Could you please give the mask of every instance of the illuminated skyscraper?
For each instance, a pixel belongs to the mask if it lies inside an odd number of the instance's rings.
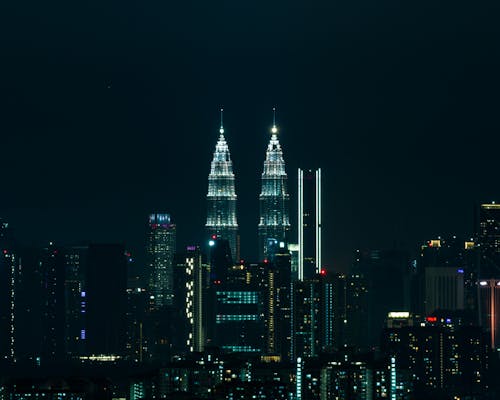
[[[321,250],[321,168],[314,171],[298,169],[298,236],[299,252],[298,279],[311,278],[316,274],[320,273],[322,265]]]
[[[278,242],[287,242],[288,231],[290,230],[289,213],[288,207],[289,199],[289,195],[287,189],[287,175],[285,171],[285,164],[282,149],[277,136],[278,131],[275,122],[275,118],[273,118],[272,136],[268,144],[262,177],[262,190],[259,198],[260,202],[260,219],[258,227],[259,239],[259,256],[262,259],[268,256],[268,250],[269,246]]]
[[[154,213],[149,216],[149,220],[147,238],[147,253],[149,273],[149,287],[151,295],[155,297],[153,303],[156,309],[160,308],[167,305],[172,305],[173,299],[173,261],[176,248],[176,225],[171,222],[170,214],[164,214]]]
[[[478,214],[476,222],[477,236],[477,240],[480,256],[479,273],[479,277],[487,279],[491,278],[495,278],[500,275],[500,205],[493,202],[488,204],[481,204],[478,210]]]
[[[15,328],[16,323],[15,319],[16,311],[15,307],[16,303],[16,286],[18,273],[16,255],[14,254],[12,232],[7,222],[0,220],[0,290],[0,360],[4,360],[15,361],[15,339],[16,335]]]
[[[489,335],[489,343],[491,348],[495,350],[500,347],[500,279],[479,280],[479,296],[480,318],[480,323]]]
[[[188,246],[185,261],[186,284],[185,313],[188,324],[188,330],[187,347],[190,352],[200,352],[204,350],[205,338],[206,333],[204,324],[206,308],[206,304],[204,307],[205,288],[204,284],[207,280],[208,266],[202,262],[202,255],[198,246]]]
[[[235,180],[228,145],[224,136],[224,130],[221,109],[221,116],[220,135],[214,153],[209,176],[209,181],[207,199],[207,217],[206,228],[209,235],[216,235],[223,239],[228,240],[231,250],[231,256],[235,259],[239,259],[238,232],[238,227],[236,215],[236,203],[237,197],[235,191]]]

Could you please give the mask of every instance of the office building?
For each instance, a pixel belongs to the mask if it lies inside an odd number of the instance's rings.
[[[51,241],[48,246],[43,249],[41,256],[40,264],[42,283],[42,302],[43,306],[42,313],[42,335],[41,358],[43,363],[48,362],[61,361],[65,356],[65,322],[66,318],[65,295],[65,286],[66,272],[64,256],[61,248],[56,247]]]
[[[265,279],[265,269],[262,265],[252,264],[241,264],[233,266],[229,273],[228,282],[213,283],[212,290],[214,301],[212,314],[214,321],[212,344],[219,347],[226,352],[262,354],[266,351],[264,299],[263,283]]]
[[[488,203],[480,204],[477,210],[476,219],[476,240],[480,255],[478,268],[479,278],[482,279],[497,278],[500,274],[500,204],[493,203]]]
[[[206,308],[205,301],[208,278],[208,266],[202,262],[202,255],[199,246],[188,246],[185,261],[186,285],[185,310],[186,318],[188,322],[188,335],[186,343],[187,347],[190,352],[200,352],[204,350],[206,335]]]
[[[484,328],[488,335],[490,347],[494,350],[498,349],[500,346],[500,278],[496,279],[481,280],[478,282],[479,294],[479,317],[481,326]]]
[[[16,296],[18,277],[18,262],[15,252],[12,231],[8,223],[0,219],[0,316],[0,361],[14,362],[16,358],[16,334],[15,330],[16,326]]]
[[[151,296],[153,296],[153,308],[158,309],[164,306],[172,305],[173,299],[173,264],[176,247],[176,226],[172,222],[169,214],[159,213],[154,213],[149,216],[146,251],[148,270],[149,268],[149,291]]]
[[[321,241],[322,217],[321,204],[321,169],[314,170],[305,170],[298,168],[298,241],[299,249],[298,280],[310,278],[321,271],[322,265],[321,252],[322,254]]]
[[[266,341],[267,345],[266,354],[279,356],[280,360],[290,360],[291,356],[291,282],[291,269],[290,254],[283,243],[283,246],[275,253],[272,261],[264,263],[265,273],[265,280],[263,285],[266,326]]]
[[[321,352],[333,348],[334,328],[333,324],[334,312],[334,285],[333,280],[329,278],[324,270],[319,274],[312,278],[301,281],[296,281],[292,283],[292,296],[291,309],[292,321],[291,358],[294,360],[300,357],[304,358],[317,356]]]
[[[85,314],[86,328],[81,334],[86,340],[85,347],[87,355],[124,356],[126,349],[127,337],[126,333],[127,281],[127,263],[124,246],[119,244],[91,244],[88,249],[86,279],[86,290],[80,294],[85,305],[81,312]]]
[[[73,247],[67,247],[62,250],[64,259],[64,303],[65,325],[64,329],[65,353],[69,356],[78,356],[84,354],[84,339],[82,339],[82,333],[85,328],[85,315],[82,311],[82,300],[84,307],[85,301],[82,297],[82,292],[85,292],[85,272],[86,260],[88,249],[86,246],[75,246]]]
[[[366,328],[365,343],[368,348],[379,344],[379,334],[384,327],[385,319],[388,312],[394,310],[410,310],[410,304],[409,290],[410,284],[410,256],[408,251],[392,249],[390,250],[356,250],[354,268],[351,277],[351,283],[356,282],[355,275],[361,276],[366,285]],[[356,281],[360,282],[361,277]]]
[[[458,397],[481,392],[485,386],[485,373],[488,360],[486,343],[480,327],[471,325],[461,312],[442,312],[427,317],[423,320],[407,323],[384,330],[382,344],[382,352],[395,358],[396,375],[407,373],[412,385],[414,398],[423,398],[428,395],[440,396],[449,395],[452,399],[454,394]]]

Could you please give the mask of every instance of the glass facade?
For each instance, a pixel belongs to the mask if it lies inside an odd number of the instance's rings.
[[[160,308],[166,305],[172,305],[173,299],[173,260],[176,249],[176,225],[171,222],[170,214],[164,214],[154,213],[149,216],[149,221],[147,239],[147,253],[149,274],[149,286],[152,297],[154,296],[153,303],[155,308]]]

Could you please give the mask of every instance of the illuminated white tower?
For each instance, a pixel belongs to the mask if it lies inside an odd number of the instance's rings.
[[[211,164],[209,179],[207,199],[207,217],[206,228],[209,235],[216,235],[223,239],[228,240],[230,246],[233,259],[239,259],[238,232],[238,227],[236,215],[236,203],[237,197],[235,191],[235,180],[228,145],[224,136],[223,119],[223,110],[221,109],[220,135],[218,139]]]
[[[271,131],[271,137],[267,149],[262,176],[262,190],[259,198],[260,202],[260,218],[258,227],[259,239],[259,255],[262,260],[270,255],[270,246],[280,242],[288,242],[287,238],[290,228],[288,204],[289,202],[289,195],[287,191],[287,175],[285,171],[285,164],[282,149],[278,139],[278,131],[275,121],[275,109],[273,109],[273,125]]]
[[[298,279],[311,278],[313,275],[321,273],[322,264],[321,231],[322,226],[321,199],[321,169],[314,170],[303,170],[299,168],[298,171],[298,243],[299,247],[298,268]]]

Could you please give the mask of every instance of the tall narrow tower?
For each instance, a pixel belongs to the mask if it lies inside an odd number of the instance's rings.
[[[321,273],[322,264],[321,251],[321,169],[314,170],[305,170],[298,168],[298,241],[299,247],[298,276],[299,280],[311,278],[315,275]]]
[[[209,235],[215,235],[229,241],[232,259],[239,259],[238,231],[238,227],[236,215],[236,203],[237,197],[235,191],[235,178],[233,172],[229,149],[224,135],[223,120],[223,110],[221,109],[220,135],[216,145],[210,169],[207,199],[207,217],[206,228]]]
[[[260,219],[258,227],[259,241],[259,255],[261,259],[268,257],[272,250],[271,248],[279,242],[287,242],[288,231],[290,230],[289,215],[289,195],[287,191],[287,175],[285,171],[285,164],[281,147],[277,135],[278,131],[275,121],[275,109],[273,109],[273,126],[271,130],[272,134],[267,149],[262,176],[262,190],[259,198],[260,202]]]
[[[176,225],[172,223],[169,214],[159,213],[152,213],[149,217],[147,236],[147,245],[146,252],[149,271],[149,287],[151,294],[154,298],[153,304],[155,309],[159,309],[165,306],[172,305],[173,301],[173,261],[176,250]]]

